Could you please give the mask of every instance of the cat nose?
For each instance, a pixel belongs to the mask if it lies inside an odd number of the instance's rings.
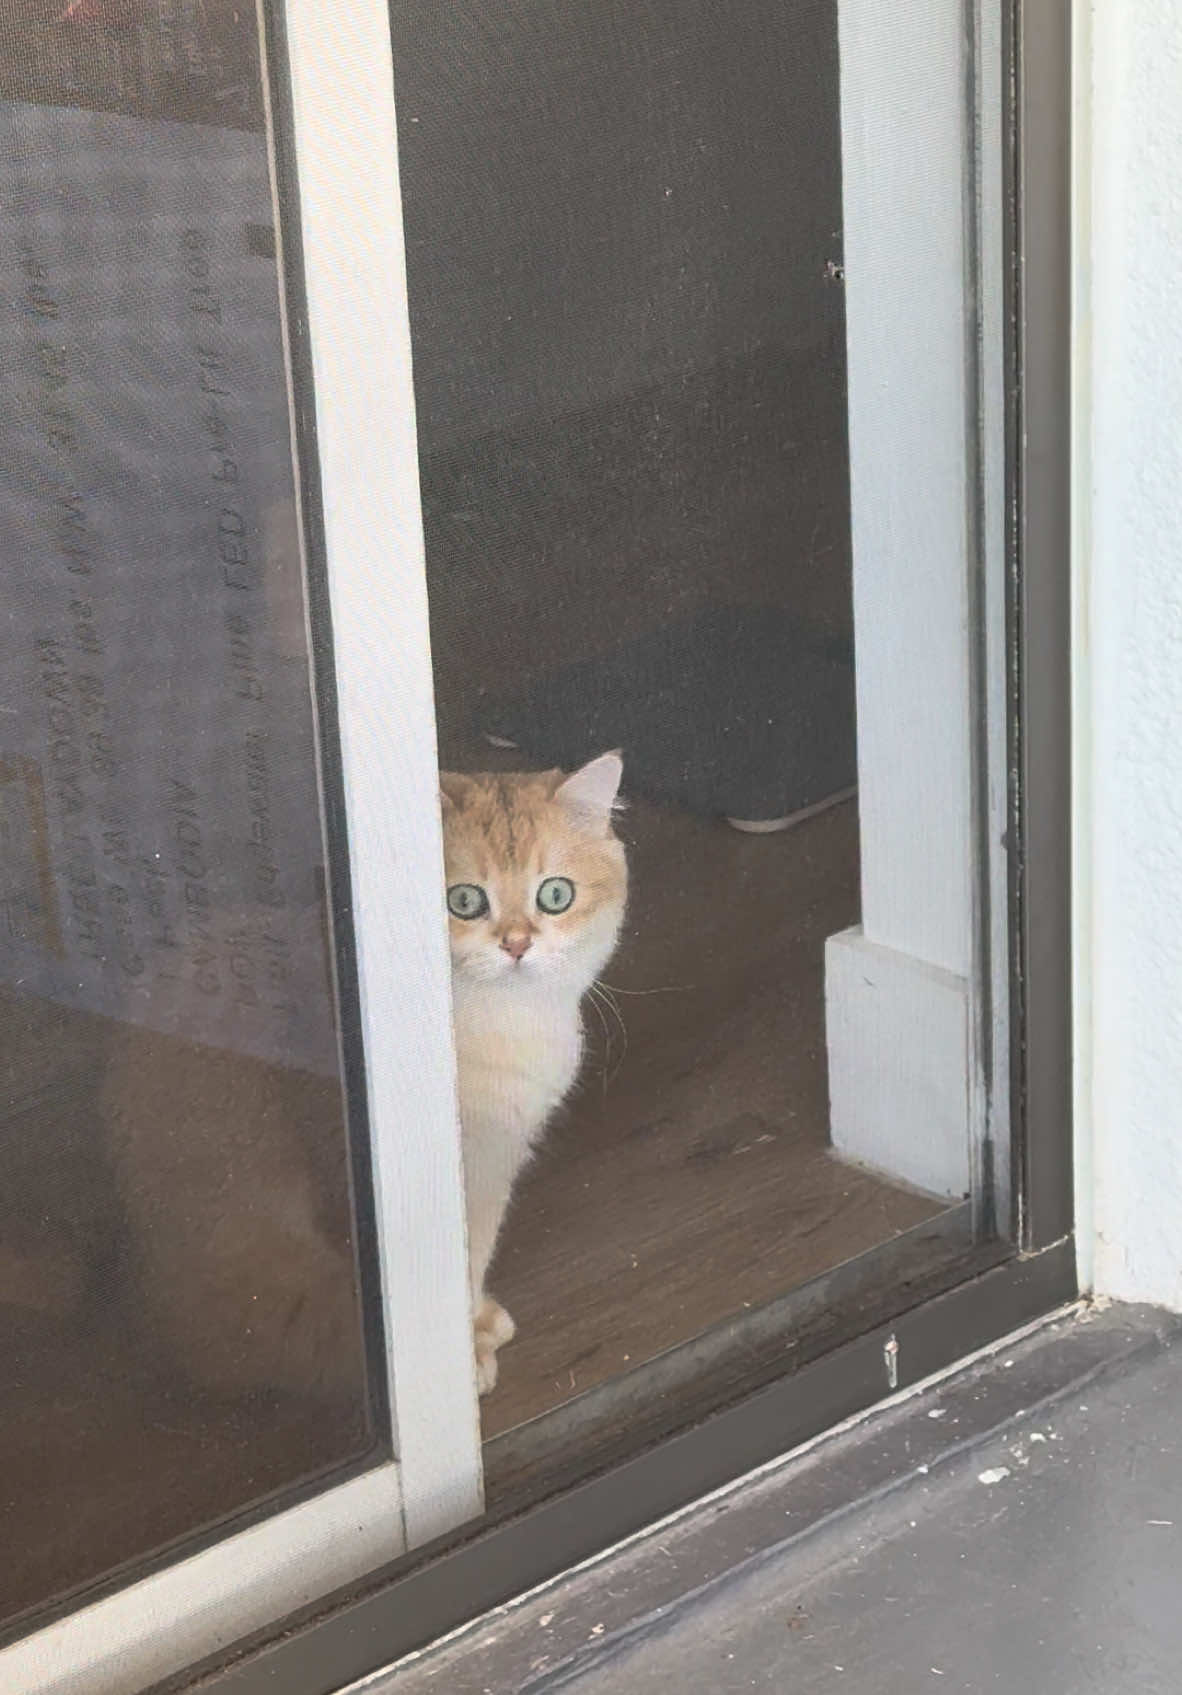
[[[524,928],[515,928],[506,931],[499,944],[515,961],[519,961],[532,945],[532,937],[529,931]]]

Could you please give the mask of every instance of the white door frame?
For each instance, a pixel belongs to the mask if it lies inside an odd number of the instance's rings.
[[[837,1152],[949,1198],[980,1192],[987,1148],[1002,1228],[1009,1210],[1006,683],[1001,8],[998,0],[916,0],[904,7],[884,7],[879,0],[839,0],[843,185],[862,898],[861,923],[827,943],[826,988],[832,1136]]]
[[[388,1355],[408,1546],[416,1546],[482,1510],[482,1471],[472,1348],[463,1182],[445,910],[433,686],[388,5],[385,0],[285,0],[306,295],[316,403],[317,444],[328,572]]]
[[[301,229],[359,975],[387,1364],[395,1458],[195,1553],[0,1650],[0,1688],[28,1695],[130,1695],[352,1581],[483,1510],[480,1435],[471,1341],[460,1140],[450,1013],[450,970],[441,899],[442,865],[430,652],[388,13],[384,0],[286,0],[284,12],[292,91]]]

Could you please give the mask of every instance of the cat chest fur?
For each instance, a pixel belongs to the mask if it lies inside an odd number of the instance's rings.
[[[554,993],[551,984],[528,989],[523,985],[498,983],[458,989],[454,1010],[461,1116],[465,1137],[500,1133],[525,1149],[538,1137],[575,1080],[582,1056],[582,1031],[578,997]]]

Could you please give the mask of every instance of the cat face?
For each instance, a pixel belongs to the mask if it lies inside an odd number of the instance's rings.
[[[610,825],[622,771],[621,757],[613,752],[593,761],[568,777],[560,771],[521,775],[441,775],[443,829],[452,967],[457,982],[503,982],[506,986],[534,984],[586,989],[614,949],[625,906],[627,879],[624,849]]]

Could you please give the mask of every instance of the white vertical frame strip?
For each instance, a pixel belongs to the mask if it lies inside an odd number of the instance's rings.
[[[1093,558],[1093,501],[1097,493],[1093,452],[1095,338],[1093,288],[1097,162],[1092,153],[1098,115],[1112,123],[1118,115],[1110,108],[1119,82],[1112,74],[1117,61],[1109,33],[1116,21],[1110,12],[1099,22],[1098,34],[1105,56],[1098,61],[1092,5],[1080,4],[1072,12],[1072,254],[1071,401],[1072,749],[1072,975],[1074,1074],[1072,1118],[1075,1234],[1078,1284],[1082,1293],[1096,1292],[1097,1244],[1094,1007],[1095,917],[1093,759],[1093,641],[1091,609]],[[1109,85],[1104,94],[1097,91],[1097,73]],[[1116,1118],[1123,1128],[1126,1121],[1123,1111]],[[1120,1252],[1119,1236],[1111,1249]]]
[[[859,795],[863,829],[863,927],[872,941],[963,976],[969,963],[969,712],[967,654],[971,468],[968,436],[968,142],[966,17],[962,0],[910,0],[906,6],[883,6],[880,0],[842,0],[839,6],[851,488],[858,690]]]
[[[862,924],[827,944],[826,985],[832,1132],[837,1151],[946,1196],[962,1196],[970,1187],[970,1074],[976,1057],[969,986],[976,959],[973,681],[971,576],[977,565],[978,516],[973,174],[972,13],[969,1],[915,0],[902,8],[871,0],[839,0],[839,19],[850,452],[862,874]]]
[[[472,1352],[461,1149],[450,1002],[450,968],[442,900],[442,852],[431,662],[389,17],[385,0],[288,0],[285,8],[308,315],[368,1090],[369,1116],[394,1421],[408,1545],[412,1547],[478,1514],[483,1506],[480,1437]]]

